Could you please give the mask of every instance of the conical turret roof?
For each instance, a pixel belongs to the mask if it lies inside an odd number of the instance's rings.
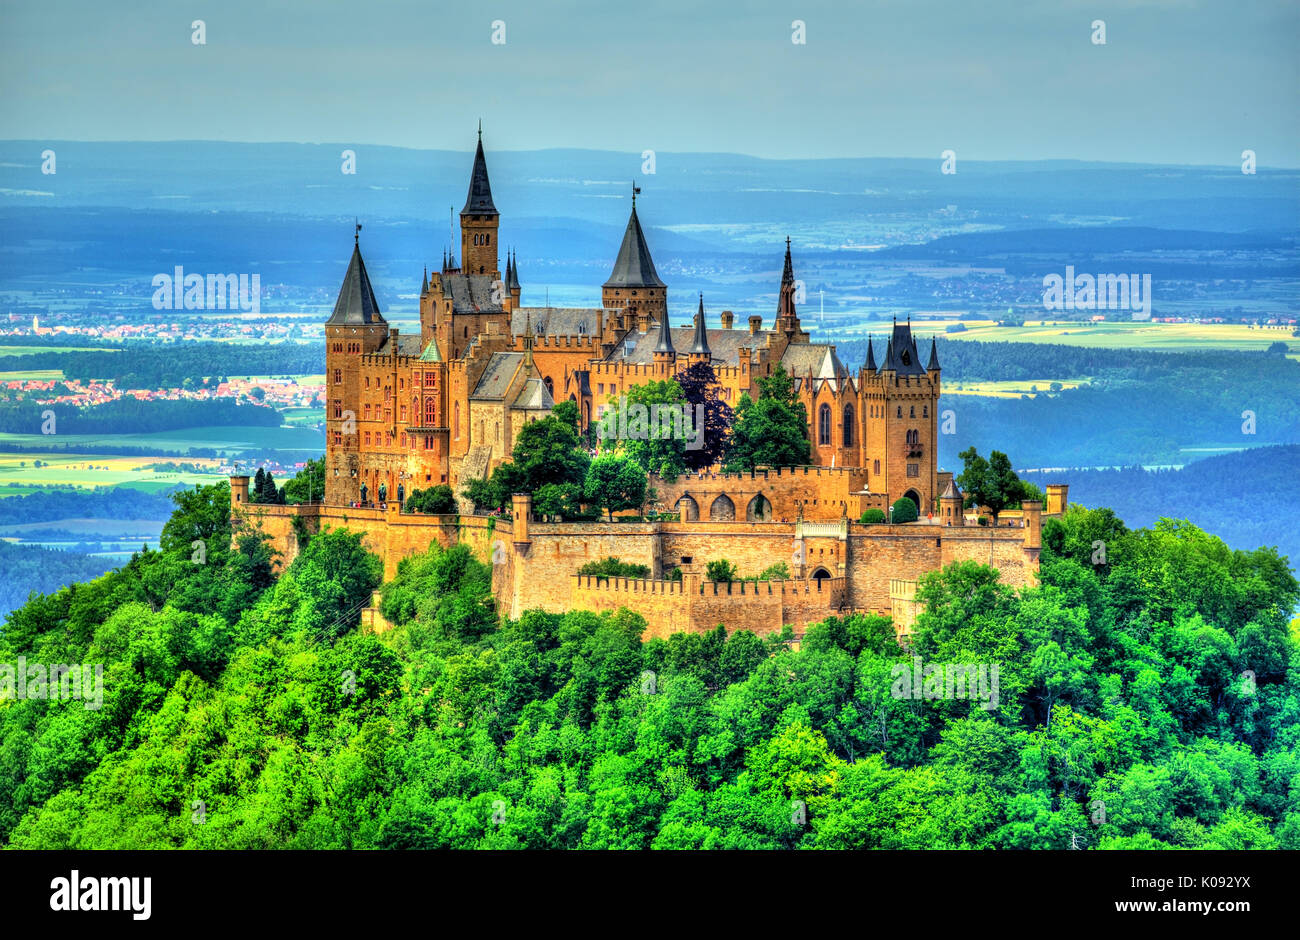
[[[360,325],[386,322],[381,315],[359,248],[359,243],[354,245],[354,250],[338,296],[334,310],[326,325]]]
[[[666,287],[658,276],[634,205],[633,206],[611,276],[605,283],[605,287]]]
[[[471,175],[467,199],[462,215],[499,215],[493,201],[482,142],[480,126],[478,143]]]
[[[695,318],[695,328],[693,344],[688,353],[712,356],[708,343],[704,309],[701,292],[698,311]]]

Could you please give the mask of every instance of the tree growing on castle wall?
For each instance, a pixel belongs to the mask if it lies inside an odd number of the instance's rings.
[[[450,487],[444,484],[440,484],[426,489],[416,489],[408,496],[404,508],[408,512],[413,512],[435,514],[447,514],[456,512],[454,495]]]
[[[736,580],[738,576],[738,569],[733,563],[725,559],[711,561],[706,564],[706,579],[710,581],[727,583]]]
[[[281,490],[282,502],[289,504],[303,504],[322,501],[324,497],[325,477],[325,464],[323,458],[307,460],[306,466],[293,477],[285,483]]]
[[[1013,504],[1027,498],[1025,486],[1012,469],[1010,460],[1006,454],[998,451],[992,451],[988,460],[983,459],[973,446],[958,454],[964,463],[963,471],[956,480],[965,495],[964,506],[969,507],[988,507],[996,526],[999,513]]]
[[[734,421],[733,409],[720,399],[718,380],[712,366],[705,362],[698,362],[677,375],[677,381],[681,388],[694,420],[700,412],[697,407],[703,405],[704,429],[700,447],[685,450],[684,460],[687,471],[699,471],[710,467],[722,460]]]
[[[807,437],[807,416],[804,404],[796,399],[791,378],[779,365],[771,376],[758,379],[760,393],[757,402],[745,394],[738,401],[727,453],[726,468],[729,472],[748,472],[760,466],[789,466],[804,465],[809,462],[809,443]]]
[[[640,507],[645,500],[647,479],[644,469],[635,461],[617,454],[605,454],[597,457],[591,464],[585,481],[584,494],[588,501],[606,510],[612,522],[614,512]]]
[[[687,467],[687,435],[681,432],[687,420],[694,421],[695,413],[688,403],[681,384],[673,379],[652,381],[631,387],[626,392],[627,406],[629,410],[636,406],[645,407],[651,419],[646,439],[634,439],[628,435],[622,435],[616,439],[617,450],[634,460],[645,470],[668,482],[674,481]],[[664,422],[653,420],[658,415],[655,407],[681,409],[682,418],[678,425],[665,426]],[[610,405],[616,412],[621,409],[621,403],[615,402]]]

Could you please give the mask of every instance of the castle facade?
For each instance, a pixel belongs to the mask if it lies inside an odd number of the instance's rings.
[[[405,335],[384,320],[357,240],[332,314],[326,322],[326,477],[324,502],[306,507],[248,504],[248,477],[232,477],[232,507],[237,525],[262,528],[288,563],[302,538],[329,525],[359,528],[391,577],[400,558],[436,544],[468,543],[493,567],[494,591],[506,615],[532,608],[634,609],[648,617],[651,636],[717,626],[768,633],[790,623],[798,630],[831,614],[865,611],[891,614],[902,632],[913,622],[915,578],[952,561],[968,559],[996,565],[1010,584],[1035,583],[1043,505],[1029,502],[1001,528],[970,526],[952,475],[938,470],[935,454],[941,373],[934,341],[924,364],[909,324],[895,324],[878,363],[873,344],[856,373],[842,364],[833,345],[812,342],[800,322],[789,239],[770,327],[754,315],[739,329],[728,310],[710,327],[702,295],[689,323],[672,324],[666,285],[657,272],[634,199],[598,308],[525,307],[516,256],[500,268],[500,216],[494,201],[480,132],[460,224],[459,262],[453,248],[421,283],[419,334]],[[517,494],[509,518],[485,520],[461,499],[461,513],[445,516],[404,513],[401,505],[412,491],[446,483],[454,492],[508,460],[522,426],[546,416],[557,401],[574,401],[585,430],[633,386],[672,377],[701,361],[714,369],[721,399],[734,406],[743,393],[758,398],[758,381],[783,367],[808,415],[811,465],[745,474],[697,473],[655,482],[661,505],[678,511],[674,522],[544,522],[533,519],[530,496]],[[775,561],[789,562],[791,581],[716,584],[702,579],[706,562],[725,557],[751,576]],[[650,579],[592,579],[576,574],[582,563],[610,556],[649,567]],[[856,521],[867,508],[885,509],[905,495],[920,508],[921,519],[908,525],[862,525]],[[1065,511],[1066,487],[1048,487],[1047,515]],[[681,581],[665,580],[673,567],[683,570]]]

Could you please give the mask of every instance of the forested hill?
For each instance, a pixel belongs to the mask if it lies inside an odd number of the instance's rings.
[[[1289,558],[1293,568],[1300,570],[1300,531],[1293,522],[1300,519],[1300,444],[1251,449],[1192,462],[1179,469],[1147,470],[1137,467],[1108,470],[1079,470],[1021,475],[1041,486],[1064,478],[1070,485],[1069,500],[1090,507],[1108,506],[1132,525],[1150,526],[1161,516],[1188,520],[1218,535],[1231,547],[1244,549],[1261,545],[1272,545]]]
[[[347,530],[316,535],[277,580],[265,544],[249,534],[231,551],[227,485],[181,492],[159,548],[100,579],[37,598],[9,616],[0,639],[0,662],[103,663],[102,708],[28,698],[0,703],[0,841],[18,848],[1157,848],[1300,848],[1300,652],[1287,614],[1300,598],[1295,578],[1272,550],[1237,551],[1187,523],[1131,532],[1107,510],[1074,509],[1043,527],[1042,586],[1016,594],[978,563],[958,564],[923,580],[914,646],[904,653],[884,617],[835,618],[811,629],[796,652],[785,639],[722,631],[644,642],[644,622],[634,614],[526,613],[518,622],[497,617],[489,591],[490,572],[463,548],[410,558],[383,592],[383,611],[398,626],[381,637],[358,634],[358,613],[379,581],[381,566]],[[928,664],[971,663],[1000,670],[997,700],[903,698],[897,679],[916,655]],[[194,563],[196,538],[207,543],[204,564]]]

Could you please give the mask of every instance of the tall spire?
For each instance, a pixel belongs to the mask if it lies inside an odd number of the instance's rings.
[[[795,302],[795,285],[790,248],[790,240],[787,236],[784,264],[778,300],[777,318],[778,322],[777,329],[793,330],[797,322],[797,316]]]
[[[887,344],[885,356],[879,371],[896,371],[896,366],[894,360],[894,353],[892,336]]]
[[[672,339],[668,316],[666,314],[660,317],[659,328],[659,334],[658,341],[653,351],[655,353],[660,353],[675,354],[675,350]]]
[[[517,255],[513,250],[510,254],[509,277],[508,289],[512,291],[520,290],[521,286],[518,277],[518,272]]]
[[[622,242],[610,277],[603,286],[612,288],[623,287],[655,287],[662,288],[666,286],[659,278],[641,227],[635,206],[633,205]]]
[[[499,215],[493,201],[482,142],[480,119],[478,143],[474,160],[466,203],[460,215]]]
[[[877,371],[877,365],[875,360],[872,339],[869,335],[868,342],[868,347],[866,363],[865,367],[869,372],[873,372]]]
[[[327,321],[327,325],[361,325],[385,323],[380,310],[359,249],[359,237],[354,242],[354,249],[332,314]]]
[[[709,348],[705,320],[705,315],[701,291],[700,295],[698,311],[695,318],[694,342],[688,354],[695,355],[712,356]]]
[[[426,266],[423,273],[421,294],[423,295],[428,293],[429,289],[429,285],[427,273],[427,266]]]
[[[512,278],[512,263],[509,251],[507,254],[507,265],[504,280],[504,286],[507,292],[509,291]]]
[[[940,367],[937,356],[937,342],[933,336],[929,362],[926,368],[927,372],[935,372],[940,371]]]

